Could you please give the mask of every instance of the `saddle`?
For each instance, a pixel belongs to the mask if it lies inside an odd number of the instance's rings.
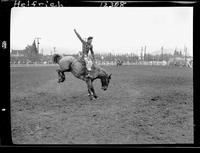
[[[87,67],[85,59],[80,57],[79,59],[78,57],[78,61],[83,65],[84,69],[84,75],[83,73],[84,77],[85,77],[89,75],[93,77],[95,77],[96,73],[95,74],[96,68],[95,64],[96,65],[94,62],[91,67],[91,71],[88,70]]]

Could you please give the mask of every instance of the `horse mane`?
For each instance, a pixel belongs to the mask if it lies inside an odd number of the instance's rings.
[[[62,57],[62,56],[58,54],[54,54],[52,57],[52,59],[53,63],[57,63],[57,65],[59,61]]]
[[[104,76],[108,76],[108,72],[100,66],[95,64],[94,67],[96,70],[97,71],[99,72],[99,76],[101,77]]]

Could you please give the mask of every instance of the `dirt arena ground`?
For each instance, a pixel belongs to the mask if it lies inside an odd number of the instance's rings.
[[[113,75],[107,91],[102,91],[100,81],[96,79],[94,86],[99,99],[90,101],[87,95],[86,83],[76,78],[70,73],[66,73],[66,81],[58,85],[56,71],[57,67],[11,67],[11,101],[12,139],[14,144],[178,144],[184,144],[193,143],[193,70],[188,68],[169,67],[157,66],[144,66],[135,65],[131,66],[123,66],[119,67],[111,66],[102,66]]]

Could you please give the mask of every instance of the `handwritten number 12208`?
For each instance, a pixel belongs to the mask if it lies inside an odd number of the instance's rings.
[[[109,2],[101,2],[100,8],[101,7],[125,7],[123,6],[127,3],[123,1],[118,2],[114,2],[113,0],[113,2],[111,1]]]

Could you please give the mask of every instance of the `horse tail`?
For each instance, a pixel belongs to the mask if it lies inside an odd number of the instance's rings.
[[[62,57],[62,56],[58,54],[54,54],[52,58],[53,63],[57,63],[58,64],[60,60]]]

